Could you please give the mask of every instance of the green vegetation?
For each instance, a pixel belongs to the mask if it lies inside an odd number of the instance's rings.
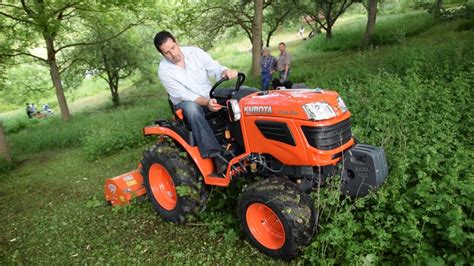
[[[416,35],[429,28],[434,24],[433,19],[428,13],[419,11],[419,12],[382,16],[377,21],[377,32],[374,36],[374,46],[403,43],[408,37]],[[344,21],[336,26],[341,29],[335,33],[332,39],[328,40],[321,34],[314,40],[308,43],[307,48],[310,50],[331,51],[342,50],[352,50],[363,47],[359,37],[364,35],[366,21],[358,17],[353,19]]]
[[[473,147],[474,119],[472,112],[473,87],[474,33],[468,26],[473,20],[457,20],[435,24],[425,13],[380,16],[376,34],[377,45],[363,50],[359,45],[363,35],[364,19],[342,20],[334,29],[334,40],[327,41],[318,36],[310,40],[289,42],[289,50],[294,55],[292,81],[339,91],[353,115],[353,131],[360,141],[384,147],[388,156],[390,176],[381,190],[367,198],[355,200],[342,199],[332,183],[313,194],[320,211],[319,232],[296,263],[328,264],[472,264],[474,191]],[[112,208],[104,204],[102,189],[105,178],[115,176],[135,168],[143,150],[151,145],[141,134],[141,128],[156,118],[170,117],[165,92],[157,85],[130,84],[121,99],[122,105],[115,109],[109,104],[88,107],[74,114],[70,122],[64,123],[57,118],[30,120],[23,118],[8,118],[4,122],[13,156],[17,161],[16,170],[3,174],[0,165],[0,222],[3,233],[0,237],[0,260],[3,264],[26,263],[54,264],[77,263],[153,263],[160,262],[204,264],[245,264],[264,263],[271,260],[250,247],[243,239],[235,213],[237,196],[245,182],[239,182],[228,189],[213,188],[207,208],[198,219],[181,226],[162,222],[156,215],[149,202],[137,203],[125,208]],[[211,51],[217,58],[235,68],[248,70],[251,58],[247,50],[227,49],[235,46],[224,44]],[[258,84],[258,79],[251,79],[249,84]]]

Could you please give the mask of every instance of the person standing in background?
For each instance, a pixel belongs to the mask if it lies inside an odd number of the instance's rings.
[[[280,82],[282,83],[288,81],[288,79],[290,72],[290,66],[291,58],[289,53],[287,52],[285,42],[280,42],[279,45],[280,54],[278,59],[277,70],[279,71],[280,75]]]
[[[26,113],[29,118],[32,118],[32,114],[33,114],[31,107],[32,106],[28,103],[26,103]]]
[[[261,74],[262,86],[261,90],[268,90],[272,77],[273,74],[276,70],[277,61],[276,58],[271,55],[268,47],[264,47],[262,51],[262,56],[260,61],[261,67]]]

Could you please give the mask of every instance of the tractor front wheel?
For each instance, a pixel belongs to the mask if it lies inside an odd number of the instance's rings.
[[[303,193],[296,184],[286,178],[280,177],[272,177],[257,182],[242,192],[239,201],[238,208],[239,216],[244,233],[251,244],[260,251],[271,257],[284,260],[290,260],[299,254],[302,248],[309,244],[316,230],[317,218],[317,212],[315,211],[313,201],[310,195]]]
[[[184,155],[184,158],[179,156],[180,150],[173,144],[166,142],[162,142],[155,145],[144,153],[142,164],[141,172],[143,176],[147,194],[155,209],[161,216],[164,220],[176,223],[183,223],[187,214],[197,214],[207,198],[208,194],[204,184],[199,179],[199,172],[192,161]]]

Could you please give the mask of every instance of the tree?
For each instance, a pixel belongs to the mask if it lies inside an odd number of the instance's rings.
[[[297,10],[293,1],[279,1],[272,3],[272,5],[265,9],[263,23],[264,30],[263,31],[266,35],[265,47],[269,47],[270,45],[271,38],[276,31],[282,23],[292,17],[292,15],[296,15],[298,14]]]
[[[377,0],[368,0],[368,18],[366,31],[363,40],[364,45],[368,46],[372,41],[372,37],[375,30],[376,19],[377,7]]]
[[[242,30],[252,44],[252,74],[257,77],[260,73],[260,68],[259,59],[261,54],[263,30],[266,29],[266,45],[269,45],[271,37],[279,26],[291,13],[294,9],[293,1],[267,0],[264,1],[260,0],[227,0],[229,1],[219,0],[200,1],[198,5],[182,9],[187,10],[180,18],[180,24],[184,28],[189,29],[185,32],[196,35],[211,43],[216,37],[230,29],[238,28]]]
[[[77,36],[77,30],[83,17],[100,15],[100,13],[113,9],[113,1],[110,5],[108,1],[92,2],[77,0],[64,0],[52,1],[36,0],[28,3],[24,0],[19,2],[7,3],[0,2],[1,11],[0,16],[9,20],[7,22],[10,27],[7,27],[9,37],[14,38],[17,42],[13,49],[1,53],[0,57],[27,56],[36,60],[48,66],[51,78],[57,97],[63,120],[67,120],[71,117],[64,93],[63,84],[61,78],[62,67],[69,67],[70,65],[67,59],[60,56],[64,50],[80,46],[91,45],[96,43],[83,42],[79,39],[71,40],[71,36]],[[38,40],[42,40],[43,44],[46,48],[47,54],[46,58],[31,53],[30,49],[39,46]],[[112,36],[105,36],[100,42],[109,40],[119,35],[129,28],[137,24],[132,22],[126,27],[116,31]],[[120,3],[128,8],[133,8],[134,6],[127,2]]]
[[[103,79],[108,83],[114,106],[118,106],[120,102],[119,93],[119,81],[131,75],[138,67],[140,61],[145,58],[141,54],[142,49],[141,44],[148,43],[144,40],[140,39],[137,33],[131,30],[114,39],[96,45],[84,47],[75,50],[73,56],[77,62],[75,68],[67,75],[81,76],[87,71],[92,73]],[[111,29],[103,24],[102,27],[93,29],[89,38],[90,42],[95,42],[108,33]]]
[[[4,131],[2,123],[0,121],[0,157],[6,160],[7,162],[11,162],[12,161],[11,156]]]
[[[54,93],[51,90],[51,81],[48,77],[49,73],[48,69],[44,66],[36,64],[30,62],[29,64],[18,64],[13,68],[8,68],[5,72],[5,77],[3,81],[3,89],[0,87],[0,97],[2,102],[10,104],[12,106],[22,106],[27,102],[36,102],[40,99],[46,99],[44,98],[54,97]]]
[[[261,71],[260,61],[262,44],[262,32],[263,10],[263,6],[264,0],[254,0],[254,12],[252,24],[252,72],[253,76],[258,76]]]
[[[332,38],[332,28],[336,21],[347,9],[350,6],[358,0],[311,0],[304,3],[301,7],[306,20],[314,32],[318,31],[318,25],[326,31],[326,38],[328,39]],[[310,21],[314,21],[317,25],[312,25]]]
[[[433,15],[434,13],[434,18],[438,20],[441,16],[443,1],[444,0],[435,0],[436,3],[434,8]]]

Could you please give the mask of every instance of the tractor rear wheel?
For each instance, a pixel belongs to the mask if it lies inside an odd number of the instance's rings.
[[[260,251],[271,257],[284,260],[290,260],[299,254],[302,248],[309,244],[316,230],[317,218],[317,213],[314,208],[313,200],[309,195],[301,191],[296,184],[284,177],[272,177],[257,182],[246,189],[241,195],[239,199],[238,208],[239,216],[244,233],[251,244]]]
[[[188,214],[197,214],[202,207],[209,194],[204,185],[199,179],[200,175],[193,162],[187,156],[184,158],[179,156],[180,150],[173,144],[166,142],[162,142],[155,145],[145,152],[141,162],[142,166],[141,171],[144,181],[148,197],[156,210],[164,220],[176,223],[183,223]]]

